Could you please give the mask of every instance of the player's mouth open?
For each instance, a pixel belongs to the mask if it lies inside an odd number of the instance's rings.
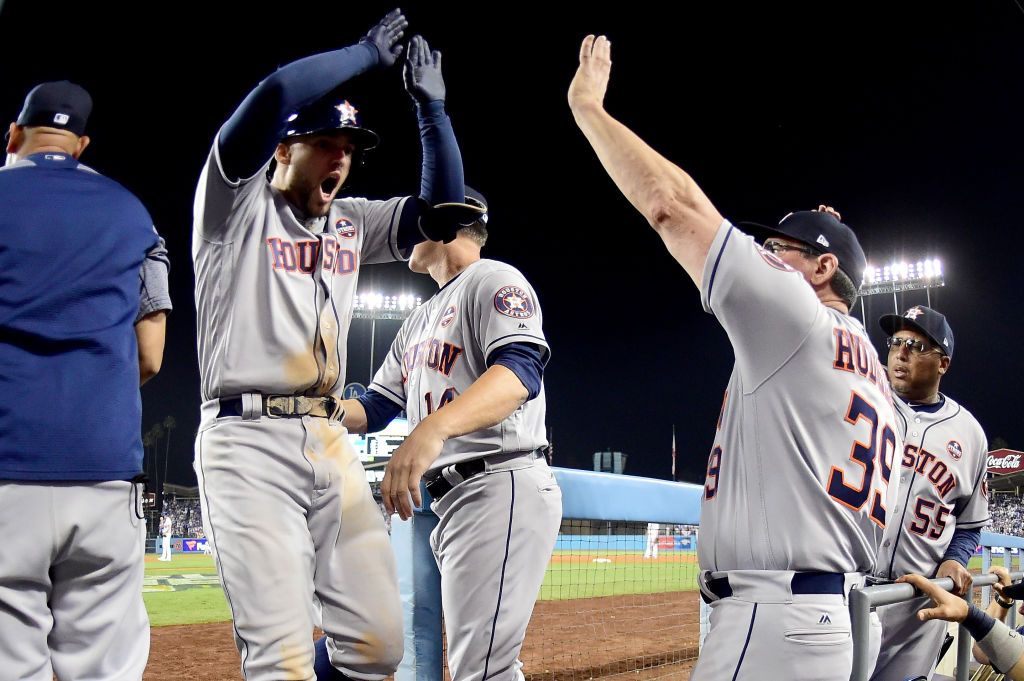
[[[903,378],[908,374],[908,370],[904,367],[900,366],[895,366],[891,368],[891,372],[895,378],[896,377]]]
[[[340,184],[341,176],[340,172],[333,172],[322,181],[320,187],[324,200],[328,200],[338,186]]]

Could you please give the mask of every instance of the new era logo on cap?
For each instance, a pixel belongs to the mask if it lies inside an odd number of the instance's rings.
[[[816,240],[816,242],[822,245],[823,247],[828,248],[830,244],[826,237],[822,234],[819,234]]]

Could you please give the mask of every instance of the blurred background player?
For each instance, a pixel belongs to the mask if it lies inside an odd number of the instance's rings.
[[[985,482],[988,451],[986,435],[974,416],[956,401],[939,391],[940,383],[949,368],[954,350],[954,335],[944,315],[926,306],[914,306],[901,315],[891,314],[880,317],[879,324],[887,336],[888,353],[887,370],[898,414],[897,423],[905,442],[901,458],[899,502],[889,515],[901,529],[899,535],[881,547],[876,575],[890,579],[911,573],[953,578],[956,595],[964,596],[974,581],[966,566],[979,544],[981,529],[990,522]],[[909,677],[932,676],[948,629],[943,621],[920,622],[915,615],[923,607],[922,598],[877,608],[882,628],[882,642],[873,677],[877,681],[902,681]]]
[[[169,561],[172,559],[171,554],[171,538],[173,534],[173,525],[170,516],[162,516],[160,523],[160,531],[162,547],[161,555],[157,560],[164,561]]]
[[[660,529],[659,523],[649,522],[646,529],[646,542],[644,555],[644,559],[657,559],[659,546],[658,547]]]

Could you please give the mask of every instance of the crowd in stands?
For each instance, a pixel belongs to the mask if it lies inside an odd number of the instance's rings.
[[[992,521],[992,525],[986,529],[991,532],[995,533],[1019,536],[1024,536],[1024,498],[1014,495],[993,493],[990,497],[989,508]]]
[[[185,537],[203,537],[202,519],[199,499],[195,498],[191,499],[165,498],[163,502],[163,515],[171,517],[174,536]]]

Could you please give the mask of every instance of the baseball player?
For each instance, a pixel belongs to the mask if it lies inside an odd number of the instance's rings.
[[[917,613],[917,619],[923,622],[938,620],[962,623],[975,640],[975,651],[983,654],[985,662],[1013,681],[1024,681],[1024,626],[1014,630],[990,614],[931,583],[926,577],[916,574],[902,576],[896,581],[910,583],[933,602],[933,607],[924,609]],[[1013,599],[1024,597],[1024,585],[1019,583],[1012,586],[999,583],[993,586],[998,596],[1009,598],[1012,605]]]
[[[407,519],[421,502],[420,481],[424,478],[440,523],[431,535],[431,546],[440,571],[442,601],[448,645],[448,661],[453,681],[522,678],[518,656],[561,521],[561,492],[545,459],[545,403],[542,376],[550,351],[542,329],[542,315],[535,291],[516,268],[479,256],[488,236],[485,216],[463,229],[450,244],[424,242],[415,246],[409,263],[412,271],[431,275],[441,290],[406,320],[365,396],[346,402],[346,423],[357,432],[380,430],[404,409],[413,430],[390,460],[380,490],[388,511]],[[466,195],[486,207],[484,197],[467,188]]]
[[[160,363],[146,329],[140,329],[140,279],[148,280],[142,264],[160,243],[148,212],[131,192],[78,162],[90,139],[84,134],[93,103],[90,95],[77,84],[61,81],[40,84],[29,93],[17,121],[9,126],[7,142],[8,165],[0,170],[0,382],[4,398],[0,419],[0,531],[5,540],[0,562],[0,668],[5,679],[141,679],[149,651],[149,626],[142,595],[146,527],[141,507],[142,457],[140,379]]]
[[[646,530],[646,543],[643,559],[657,559],[658,556],[660,527],[658,523],[648,522]]]
[[[756,227],[764,246],[723,218],[690,176],[666,160],[604,110],[603,101],[610,73],[610,42],[604,37],[587,36],[582,43],[579,68],[569,90],[569,103],[577,123],[618,188],[646,218],[700,290],[703,305],[724,327],[735,353],[736,362],[725,393],[707,469],[698,552],[702,596],[711,603],[710,629],[692,678],[699,680],[848,680],[852,667],[851,626],[845,599],[873,568],[882,533],[895,534],[887,519],[897,509],[897,476],[889,477],[900,445],[889,388],[880,362],[862,325],[849,314],[866,259],[853,231],[824,210],[790,213],[774,228]]]
[[[900,481],[900,513],[892,519],[902,531],[891,543],[883,542],[876,572],[882,578],[894,578],[910,573],[953,578],[956,595],[965,596],[973,580],[966,567],[979,542],[981,528],[989,523],[988,501],[985,483],[988,443],[981,426],[969,411],[939,390],[940,383],[949,368],[954,348],[954,335],[944,315],[928,306],[914,306],[901,315],[884,315],[878,322],[888,337],[888,374],[898,413],[897,424],[905,442],[899,471]],[[877,609],[882,627],[882,644],[872,679],[880,681],[902,681],[909,676],[932,676],[947,629],[943,621],[918,622],[915,614],[924,606],[921,598]]]
[[[298,60],[270,74],[247,97],[218,132],[197,188],[193,240],[203,405],[195,459],[205,531],[213,546],[221,582],[230,607],[244,676],[249,680],[349,677],[370,681],[392,674],[402,655],[401,614],[391,547],[358,457],[348,445],[339,400],[345,381],[346,343],[359,272],[364,264],[401,260],[423,237],[452,238],[459,221],[480,210],[465,205],[460,153],[444,106],[445,90],[439,55],[417,35],[409,45],[404,74],[406,86],[416,105],[424,156],[420,198],[400,197],[384,201],[336,197],[357,156],[377,143],[377,135],[359,124],[355,105],[334,95],[339,87],[358,74],[392,65],[401,52],[406,19],[395,9],[354,46]],[[315,623],[327,633],[314,649],[310,634]]]
[[[159,561],[171,561],[171,538],[173,534],[173,527],[171,518],[167,516],[162,516],[160,526],[160,532],[162,539],[162,552]]]

